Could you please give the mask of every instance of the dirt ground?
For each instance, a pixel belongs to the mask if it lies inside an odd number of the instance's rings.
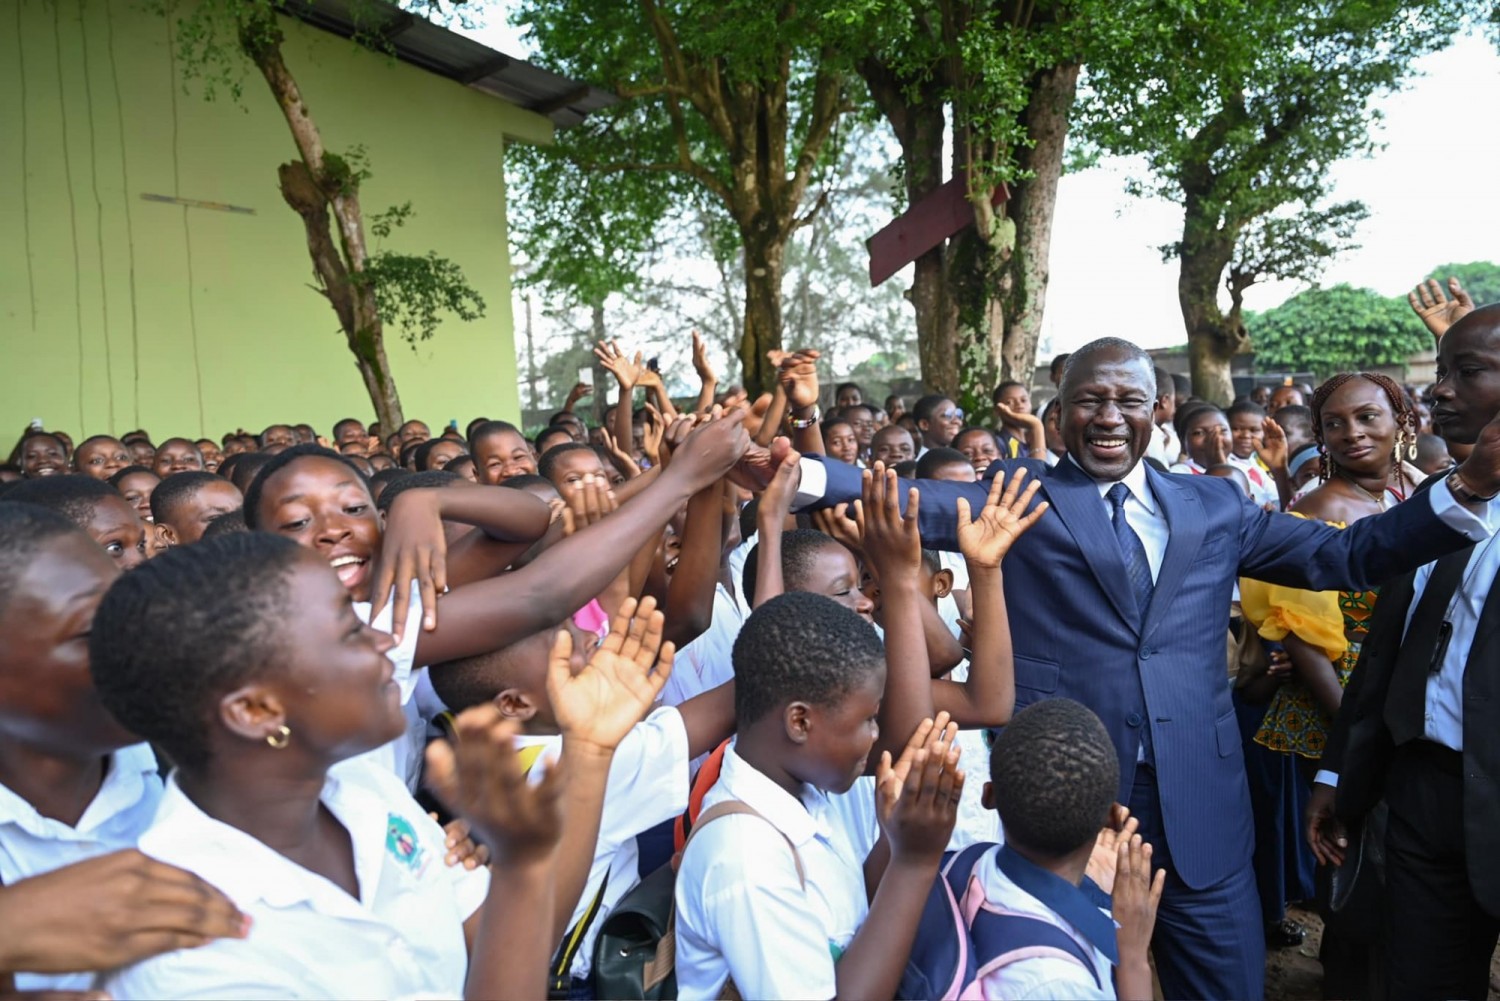
[[[1303,925],[1308,933],[1301,947],[1269,951],[1268,955],[1265,991],[1267,1001],[1318,1001],[1322,998],[1321,987],[1322,969],[1317,957],[1322,933],[1322,924],[1318,914],[1295,907],[1288,907],[1287,916]],[[1500,949],[1491,961],[1490,1001],[1500,1001]]]

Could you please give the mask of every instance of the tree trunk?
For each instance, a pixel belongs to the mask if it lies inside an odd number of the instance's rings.
[[[1231,374],[1231,362],[1234,355],[1248,345],[1248,335],[1237,306],[1226,317],[1219,304],[1218,293],[1225,270],[1231,261],[1238,234],[1234,228],[1221,225],[1216,212],[1211,215],[1205,199],[1190,190],[1184,198],[1184,226],[1180,254],[1178,296],[1188,341],[1194,395],[1221,406],[1229,405],[1234,396]]]
[[[767,359],[767,352],[781,348],[782,318],[781,287],[784,262],[784,238],[777,234],[746,228],[744,232],[744,268],[745,290],[744,327],[740,353],[744,386],[753,398],[760,393],[774,391],[777,372]]]
[[[1076,95],[1080,66],[1068,63],[1041,72],[1033,82],[1025,118],[1032,145],[1019,156],[1021,167],[1032,175],[1014,190],[1008,214],[1016,223],[1016,248],[1009,263],[1009,296],[1004,308],[1004,334],[999,367],[1001,376],[1031,385],[1050,272],[1050,243],[1059,181],[1063,168],[1070,113]]]
[[[239,47],[262,74],[283,113],[302,161],[281,166],[279,173],[283,197],[303,218],[313,265],[334,308],[382,429],[389,435],[405,421],[400,401],[383,345],[383,328],[374,291],[363,279],[367,258],[357,180],[343,161],[327,153],[300,89],[285,64],[280,47],[284,38],[274,13],[267,11],[252,14],[240,24]],[[337,224],[338,245],[331,240],[330,221]]]
[[[593,365],[593,414],[596,428],[608,428],[605,416],[608,408],[610,391],[608,387],[614,387],[614,379],[596,355]],[[606,340],[607,334],[603,301],[591,305],[591,321],[593,341],[597,344]]]

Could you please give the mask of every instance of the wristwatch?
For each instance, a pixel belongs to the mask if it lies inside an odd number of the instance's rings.
[[[1460,474],[1459,470],[1456,468],[1447,476],[1445,481],[1455,498],[1464,503],[1487,503],[1494,499],[1496,495],[1482,496],[1469,487]]]
[[[820,408],[815,404],[806,418],[797,418],[789,411],[786,418],[786,424],[788,428],[795,430],[805,429],[818,423],[820,416]]]

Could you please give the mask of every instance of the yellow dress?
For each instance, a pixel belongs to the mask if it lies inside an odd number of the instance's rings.
[[[1254,625],[1263,639],[1281,642],[1291,632],[1304,642],[1324,651],[1335,668],[1341,685],[1346,685],[1358,658],[1379,591],[1308,591],[1242,578],[1240,582],[1242,606],[1246,621]],[[1294,675],[1277,688],[1254,740],[1267,748],[1312,759],[1321,759],[1332,718],[1318,705],[1307,685]],[[1345,524],[1329,522],[1342,530]]]

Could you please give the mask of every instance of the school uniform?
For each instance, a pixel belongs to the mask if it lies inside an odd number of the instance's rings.
[[[591,972],[594,944],[604,919],[626,893],[640,883],[638,835],[683,813],[688,806],[689,768],[687,732],[680,713],[673,707],[657,709],[630,730],[617,747],[608,774],[597,842],[586,886],[568,922],[569,934],[590,911],[598,907],[586,928],[570,968],[573,980],[585,980]],[[542,747],[533,775],[539,781],[548,763],[558,760],[564,742],[561,736],[517,737],[518,748]]]
[[[1115,922],[1078,887],[1028,861],[1012,850],[1001,846],[986,853],[975,865],[972,879],[983,891],[985,908],[1001,913],[1021,915],[1043,921],[1065,932],[1091,960],[1093,972],[1083,966],[1081,960],[1053,951],[1011,962],[982,977],[983,997],[1013,999],[1114,999],[1113,966],[1118,957]],[[1072,914],[1078,923],[1069,922],[1058,910]],[[988,957],[977,957],[982,966]]]
[[[349,834],[359,888],[358,900],[246,833],[204,814],[170,778],[156,820],[139,842],[144,853],[191,871],[222,890],[253,922],[248,939],[220,939],[198,948],[177,951],[142,961],[108,976],[103,987],[117,998],[404,998],[461,996],[469,962],[462,923],[482,905],[489,888],[489,871],[445,865],[445,835],[388,769],[368,760],[352,759],[330,768],[320,800]]]
[[[155,815],[163,791],[157,761],[149,746],[144,743],[123,748],[110,755],[102,785],[75,826],[42,816],[29,802],[0,784],[0,883],[6,885],[82,861],[135,846]],[[17,991],[85,991],[93,981],[93,973],[39,974],[20,972],[14,976]]]
[[[705,631],[687,644],[676,655],[673,671],[663,690],[661,701],[663,705],[676,706],[689,699],[730,681],[734,676],[732,656],[733,646],[747,615],[734,595],[721,583],[716,583],[710,623]]]
[[[824,998],[836,995],[835,965],[868,915],[863,862],[824,793],[804,784],[800,796],[793,796],[742,759],[732,743],[725,753],[719,781],[704,798],[704,810],[725,801],[740,801],[761,815],[732,814],[699,828],[685,851],[676,885],[676,969],[679,999],[718,998],[731,975],[740,996],[748,998]],[[794,846],[807,878],[804,888],[790,847]]]
[[[1270,473],[1255,456],[1243,459],[1231,452],[1227,457],[1227,463],[1243,472],[1250,484],[1252,500],[1259,506],[1264,507],[1271,505],[1271,510],[1280,510],[1279,492]]]
[[[1178,462],[1181,455],[1181,446],[1173,426],[1169,423],[1156,425],[1146,452],[1146,457],[1158,459],[1163,465],[1169,467]]]
[[[418,788],[426,742],[428,721],[437,714],[430,711],[442,705],[426,676],[427,667],[415,665],[415,649],[422,630],[423,609],[419,585],[414,582],[402,642],[386,652],[394,667],[394,679],[401,692],[402,709],[407,721],[406,731],[390,743],[359,756],[364,759],[384,766],[404,782],[408,791],[413,793]],[[360,620],[381,631],[393,632],[394,605],[388,602],[376,619],[371,621],[372,602],[354,602],[353,607]]]

